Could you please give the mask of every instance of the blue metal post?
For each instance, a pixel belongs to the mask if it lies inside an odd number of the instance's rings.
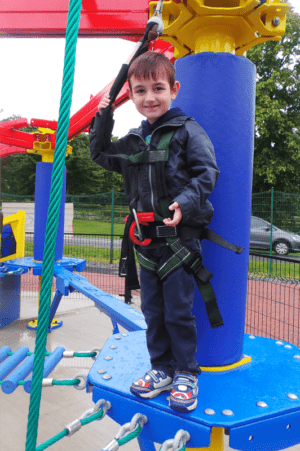
[[[39,261],[43,261],[43,256],[47,217],[51,184],[52,167],[53,163],[38,162],[36,166],[35,206],[34,237],[34,260]],[[64,178],[60,210],[59,223],[57,234],[57,242],[52,244],[56,247],[55,257],[55,261],[61,260],[63,253],[64,231],[64,217],[66,193],[66,167],[64,173]]]
[[[241,255],[237,255],[210,242],[202,241],[204,265],[215,275],[211,280],[225,325],[215,329],[211,329],[200,293],[196,290],[193,311],[197,319],[197,327],[198,335],[196,356],[200,365],[207,366],[218,366],[236,363],[242,359],[244,334],[248,269],[248,262],[250,235],[252,175],[254,135],[255,91],[256,70],[254,65],[246,58],[226,53],[216,53],[208,52],[193,55],[177,60],[175,65],[177,78],[181,84],[180,91],[172,106],[179,106],[188,115],[192,116],[204,129],[213,143],[220,172],[220,176],[216,188],[210,198],[215,211],[210,228],[227,240],[245,248]]]

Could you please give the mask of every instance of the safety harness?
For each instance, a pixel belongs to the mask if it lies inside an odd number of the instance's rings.
[[[210,280],[213,274],[204,267],[201,254],[190,249],[184,240],[190,238],[205,239],[213,242],[240,255],[243,248],[230,243],[208,228],[179,225],[175,227],[165,226],[162,220],[170,215],[168,208],[171,202],[168,193],[164,171],[165,163],[169,157],[169,145],[174,133],[174,129],[162,135],[156,150],[145,150],[126,157],[127,165],[138,166],[142,164],[151,164],[155,166],[158,198],[163,217],[153,212],[136,213],[138,196],[137,177],[133,177],[131,192],[130,213],[126,220],[124,235],[122,243],[119,275],[126,278],[126,288],[135,289],[139,287],[134,255],[133,245],[146,246],[153,241],[164,241],[168,247],[166,255],[159,264],[144,256],[139,247],[135,247],[139,263],[142,268],[151,273],[156,273],[162,282],[182,265],[187,272],[192,273],[204,301],[211,327],[215,328],[224,325]],[[138,144],[133,138],[131,143],[134,150],[138,151]],[[118,155],[122,158],[126,155]]]

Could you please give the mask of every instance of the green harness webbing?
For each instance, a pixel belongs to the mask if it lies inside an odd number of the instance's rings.
[[[137,254],[140,265],[149,272],[157,274],[162,281],[183,265],[187,271],[192,273],[196,283],[204,301],[208,317],[212,328],[220,327],[224,324],[218,307],[216,299],[210,280],[212,273],[205,268],[202,263],[202,258],[200,254],[191,250],[185,242],[179,238],[165,238],[169,246],[169,251],[163,261],[157,264],[144,256],[137,249]]]
[[[208,317],[212,328],[220,327],[224,324],[218,307],[217,302],[210,280],[213,274],[204,267],[202,263],[202,258],[200,254],[191,250],[182,238],[178,237],[165,237],[168,247],[167,254],[163,261],[157,264],[140,253],[138,248],[136,249],[139,263],[142,268],[151,273],[156,273],[161,281],[165,280],[168,276],[183,265],[187,271],[192,273],[204,301]],[[160,206],[163,216],[154,215],[156,220],[161,221],[169,215],[169,210],[170,200],[167,196],[167,192],[163,166],[169,157],[169,145],[174,133],[174,129],[162,135],[158,144],[156,151],[151,151],[145,150],[135,154],[126,159],[129,164],[135,165],[144,164],[155,164]],[[133,245],[129,237],[129,229],[133,219],[133,214],[131,213],[127,221],[122,245],[119,275],[128,279],[127,286],[137,282],[137,278],[134,258],[132,257],[133,249]],[[195,237],[201,240],[206,239],[212,241],[221,246],[239,253],[244,249],[230,243],[211,230],[203,227]],[[132,187],[132,197],[131,208],[136,208],[136,200],[135,191],[137,191],[136,181],[134,179]],[[137,143],[132,143],[135,150],[139,149]],[[188,238],[188,226],[184,237]]]

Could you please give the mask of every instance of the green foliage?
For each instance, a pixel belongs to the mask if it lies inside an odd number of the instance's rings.
[[[300,132],[299,128],[300,114],[300,20],[298,13],[289,12],[287,16],[287,24],[285,36],[278,42],[271,41],[253,48],[247,54],[248,58],[257,66],[256,120],[255,135],[254,170],[253,192],[268,191],[272,186],[277,191],[300,193],[299,177],[300,167]]]
[[[81,134],[71,141],[71,145],[73,149],[72,154],[66,159],[67,177],[67,194],[77,195],[84,194],[93,194],[107,192],[113,189],[117,191],[123,191],[123,181],[122,176],[105,170],[91,160],[89,144],[89,138],[86,134]]]
[[[124,189],[122,176],[105,170],[91,161],[89,146],[89,137],[83,133],[72,140],[71,145],[73,149],[73,153],[66,159],[67,177],[67,194],[73,195],[92,194],[107,192],[113,189],[118,192],[123,191]],[[35,185],[35,177],[36,163],[41,161],[41,156],[28,154],[9,156],[2,160],[1,181],[1,192],[9,194],[22,195],[34,195]],[[28,127],[22,131],[32,132],[37,130],[33,127]],[[8,119],[16,119],[16,117]]]
[[[1,192],[4,192],[8,194],[25,195],[33,195],[35,188],[35,171],[36,163],[41,159],[38,155],[25,154],[20,155],[15,155],[7,157],[2,160],[1,171]]]

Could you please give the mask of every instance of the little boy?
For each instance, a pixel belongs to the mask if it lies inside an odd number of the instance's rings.
[[[102,143],[97,142],[97,126],[103,109],[107,107],[110,100],[108,94],[100,101],[98,114],[93,120],[90,130],[91,159],[106,169],[123,174],[126,199],[131,209],[135,207],[137,212],[154,212],[161,220],[144,227],[145,233],[151,231],[151,243],[147,246],[135,245],[141,267],[140,279],[141,289],[141,307],[147,324],[146,339],[152,368],[130,386],[133,395],[144,398],[154,398],[164,391],[171,391],[169,402],[172,409],[183,412],[193,411],[197,405],[199,367],[195,358],[196,346],[196,328],[195,317],[191,314],[194,292],[194,277],[181,262],[189,251],[200,254],[201,248],[199,239],[189,237],[186,231],[199,229],[208,225],[213,215],[213,208],[208,199],[215,187],[219,174],[213,147],[207,135],[194,119],[185,115],[180,108],[170,108],[171,101],[176,98],[181,84],[175,80],[175,69],[169,60],[159,53],[148,52],[138,57],[131,65],[128,74],[129,87],[128,94],[138,111],[146,118],[138,129],[131,129],[126,136],[116,141],[109,141],[113,125],[113,119]],[[148,155],[147,160],[129,164],[124,158],[144,152]],[[162,277],[161,273],[175,253],[180,260]],[[161,151],[164,136],[170,131],[167,151]]]

